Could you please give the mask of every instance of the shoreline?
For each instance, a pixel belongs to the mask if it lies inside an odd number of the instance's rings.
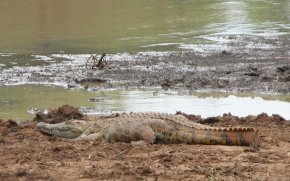
[[[101,70],[93,70],[85,68],[86,60],[91,56],[87,54],[73,55],[69,54],[33,55],[51,61],[48,65],[38,66],[15,66],[11,68],[3,69],[0,73],[0,87],[4,85],[31,84],[43,84],[58,85],[67,88],[83,88],[90,83],[107,82],[102,84],[90,87],[91,90],[108,89],[118,89],[142,87],[160,87],[166,89],[197,91],[221,90],[227,92],[239,92],[272,93],[272,94],[281,93],[290,94],[290,53],[289,48],[290,40],[290,36],[285,35],[270,39],[260,38],[248,36],[236,40],[233,36],[226,45],[229,49],[216,49],[204,48],[201,53],[196,50],[176,52],[148,52],[128,53],[110,54],[104,58],[108,64]],[[265,40],[272,48],[257,47]],[[52,61],[59,58],[66,60],[58,63]],[[254,48],[243,45],[250,42]]]
[[[134,146],[127,143],[111,143],[96,141],[68,141],[67,139],[51,137],[40,133],[35,126],[35,122],[26,122],[18,123],[12,120],[6,122],[0,121],[0,161],[0,178],[16,180],[16,179],[31,180],[63,180],[78,179],[93,180],[97,179],[104,180],[110,179],[131,180],[172,180],[180,179],[211,180],[263,180],[267,179],[274,180],[288,180],[290,171],[289,165],[290,163],[290,122],[285,120],[277,115],[269,116],[265,114],[261,114],[257,116],[238,117],[228,114],[222,116],[203,119],[195,115],[186,115],[188,118],[210,126],[226,127],[230,126],[243,127],[252,127],[258,130],[260,141],[260,146],[258,150],[254,150],[249,147],[213,145],[163,144],[153,144]],[[61,111],[61,116],[56,111],[50,116],[38,116],[36,121],[46,121],[52,123],[55,121],[63,121],[63,118],[71,118],[67,111]],[[86,116],[82,119],[95,119],[92,117]],[[80,115],[73,111],[72,114],[77,117]]]

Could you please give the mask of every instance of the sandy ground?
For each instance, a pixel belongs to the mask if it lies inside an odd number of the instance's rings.
[[[64,139],[51,137],[41,134],[35,127],[35,122],[28,122],[19,127],[13,120],[0,122],[0,180],[290,180],[290,123],[277,115],[269,116],[265,114],[261,114],[257,116],[249,116],[241,118],[225,114],[221,117],[204,119],[200,121],[206,124],[224,126],[238,125],[256,127],[259,131],[261,143],[259,150],[253,150],[249,147],[227,146],[174,144],[170,145],[162,145],[158,144],[135,146],[125,143],[111,143],[92,141],[71,141]]]

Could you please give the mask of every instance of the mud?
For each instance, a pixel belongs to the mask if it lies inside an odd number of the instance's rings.
[[[98,70],[86,69],[86,60],[91,55],[74,55],[58,54],[49,56],[53,59],[61,57],[68,60],[61,63],[52,63],[48,65],[40,66],[15,67],[7,69],[3,69],[0,73],[0,85],[9,85],[29,83],[52,84],[60,85],[69,88],[85,88],[89,90],[96,91],[102,89],[120,89],[144,87],[158,87],[175,89],[202,90],[215,90],[232,92],[237,91],[248,91],[262,93],[290,93],[290,54],[289,50],[290,40],[290,35],[275,35],[271,36],[251,35],[215,35],[213,38],[223,41],[214,45],[193,45],[191,50],[182,52],[149,52],[114,54],[108,55],[105,57],[107,64],[102,70]],[[104,82],[95,86],[89,85],[83,85],[89,81]]]
[[[34,117],[33,121],[38,122],[44,122],[52,124],[55,124],[63,122],[67,120],[74,119],[79,119],[83,118],[83,114],[80,112],[78,108],[68,105],[63,105],[57,109],[53,109],[51,110],[46,114],[40,111],[35,114],[35,119]]]
[[[110,143],[95,141],[70,141],[66,139],[51,137],[41,134],[35,127],[35,122],[32,121],[19,123],[12,120],[4,121],[0,121],[0,180],[289,180],[290,176],[290,122],[285,120],[278,115],[269,116],[265,114],[261,114],[257,116],[238,117],[228,114],[222,115],[224,116],[201,119],[198,115],[189,115],[179,112],[179,113],[194,119],[199,117],[199,121],[209,125],[220,126],[248,126],[257,128],[259,132],[261,145],[259,150],[253,151],[248,147],[226,146],[173,144],[169,145],[155,144],[134,146],[124,143]],[[46,119],[56,118],[62,115],[70,116],[75,114],[76,110],[68,106],[63,107],[49,112],[51,117]],[[66,111],[62,111],[65,107]]]

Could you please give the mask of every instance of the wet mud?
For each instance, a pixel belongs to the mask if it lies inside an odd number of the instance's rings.
[[[214,48],[204,45],[189,51],[177,52],[162,52],[164,53],[152,52],[128,53],[111,55],[107,55],[105,67],[102,70],[86,68],[87,59],[91,55],[83,56],[76,56],[61,63],[52,63],[49,65],[40,66],[18,67],[7,69],[3,69],[0,74],[0,85],[9,85],[29,83],[52,84],[60,85],[69,88],[85,88],[89,90],[96,91],[102,89],[120,89],[144,87],[161,87],[165,89],[170,88],[176,90],[181,89],[194,90],[215,90],[232,92],[237,91],[241,92],[248,91],[262,93],[290,93],[290,54],[289,49],[290,39],[289,35],[272,36],[236,35],[222,35],[215,38],[226,40],[221,47]],[[69,55],[58,54],[53,56],[60,57],[69,57]],[[92,82],[99,82],[102,84],[91,85]]]
[[[257,128],[259,130],[260,142],[261,144],[259,150],[253,150],[249,147],[206,145],[168,144],[154,144],[134,146],[126,143],[110,143],[95,141],[70,141],[66,139],[51,137],[41,134],[35,127],[35,121],[23,122],[20,123],[12,120],[4,121],[0,121],[0,180],[7,180],[125,180],[288,180],[290,177],[290,122],[277,115],[270,116],[266,114],[261,114],[257,116],[238,117],[228,114],[218,117],[214,117],[202,119],[197,115],[188,115],[180,112],[176,114],[182,114],[192,119],[198,119],[200,123],[216,126],[248,126]],[[77,112],[73,107],[66,106],[50,111],[48,116],[40,121],[50,120],[61,116],[69,118]]]
[[[34,117],[33,121],[38,122],[43,122],[53,124],[55,124],[63,122],[67,120],[74,119],[82,119],[84,115],[80,112],[78,108],[68,105],[63,105],[57,109],[53,109],[51,110],[46,114],[41,111],[40,111],[35,114],[35,119]]]

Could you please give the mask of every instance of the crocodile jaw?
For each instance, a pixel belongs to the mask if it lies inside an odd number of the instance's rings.
[[[37,123],[36,127],[42,132],[49,135],[54,136],[65,138],[74,139],[78,137],[86,130],[88,126],[87,126],[88,124],[83,121],[71,122],[72,121],[67,121],[62,123],[56,124],[50,124],[42,122],[38,123]]]

